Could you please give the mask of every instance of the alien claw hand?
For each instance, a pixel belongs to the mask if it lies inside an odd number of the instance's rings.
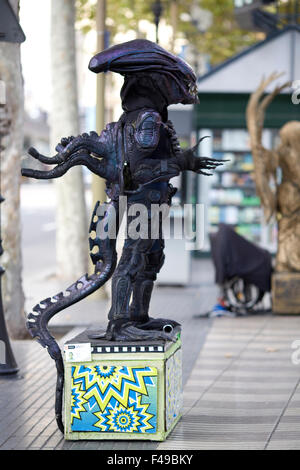
[[[199,174],[212,175],[212,173],[208,173],[202,170],[214,170],[228,160],[220,160],[212,158],[203,157],[199,157],[194,155],[194,149],[190,149],[181,153],[179,158],[181,170],[188,170],[193,171]]]
[[[193,171],[194,171],[199,174],[203,174],[209,176],[213,174],[202,171],[205,170],[214,170],[224,163],[224,161],[217,160],[212,158],[198,157],[194,157],[193,161],[192,162]]]

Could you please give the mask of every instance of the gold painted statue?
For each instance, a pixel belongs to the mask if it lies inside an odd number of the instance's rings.
[[[266,108],[271,102],[285,87],[290,86],[289,82],[275,88],[273,92],[263,97],[264,92],[268,85],[281,75],[274,73],[262,81],[256,91],[251,94],[247,107],[246,114],[247,127],[249,132],[254,164],[254,177],[257,193],[260,198],[266,221],[270,221],[272,216],[276,216],[278,227],[278,244],[275,268],[275,272],[300,272],[300,121],[291,121],[283,125],[279,132],[280,141],[278,146],[272,150],[268,150],[262,146],[262,133]],[[281,176],[279,181],[277,169],[281,168]]]

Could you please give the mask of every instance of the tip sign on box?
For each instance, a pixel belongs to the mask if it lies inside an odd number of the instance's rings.
[[[65,358],[66,362],[81,362],[90,361],[92,360],[91,353],[91,344],[89,343],[79,343],[75,344],[66,344],[64,347],[65,354]]]

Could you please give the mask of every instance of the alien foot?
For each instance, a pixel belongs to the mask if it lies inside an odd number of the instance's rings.
[[[160,340],[176,342],[177,338],[177,334],[180,330],[180,326],[178,323],[171,320],[157,319],[150,319],[147,322],[142,324],[138,322],[126,321],[122,320],[110,321],[106,331],[105,339],[112,341],[135,341]]]

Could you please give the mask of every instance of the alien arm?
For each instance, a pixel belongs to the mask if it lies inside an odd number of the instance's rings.
[[[116,167],[113,162],[109,157],[105,144],[99,140],[99,137],[94,131],[89,134],[83,134],[77,137],[63,138],[60,143],[56,146],[57,154],[52,157],[47,157],[41,154],[35,148],[30,148],[28,152],[32,157],[43,163],[50,165],[57,164],[54,168],[45,171],[26,168],[21,170],[22,175],[38,179],[48,179],[57,178],[63,175],[72,167],[79,165],[84,165],[95,174],[106,179],[109,182],[118,182],[118,172]]]
[[[205,137],[199,140],[196,146],[184,151],[181,149],[175,129],[171,121],[163,123],[159,114],[154,112],[151,113],[141,113],[138,119],[135,134],[135,140],[137,144],[137,150],[144,153],[144,157],[140,159],[139,164],[134,167],[132,176],[137,184],[148,184],[153,181],[168,181],[173,177],[178,175],[183,171],[189,170],[204,175],[212,175],[203,170],[213,170],[225,162],[211,158],[198,157],[196,153],[199,144]],[[168,155],[162,155],[162,158],[151,158],[151,152],[155,152],[159,141],[162,138],[169,142],[170,148]]]
[[[180,147],[170,158],[155,159],[147,158],[142,160],[135,172],[134,175],[135,180],[141,185],[150,180],[161,181],[167,181],[171,178],[178,175],[183,171],[189,170],[199,174],[207,175],[208,176],[213,174],[203,170],[212,171],[225,162],[216,159],[196,156],[194,153],[198,145],[185,151],[180,150]]]

